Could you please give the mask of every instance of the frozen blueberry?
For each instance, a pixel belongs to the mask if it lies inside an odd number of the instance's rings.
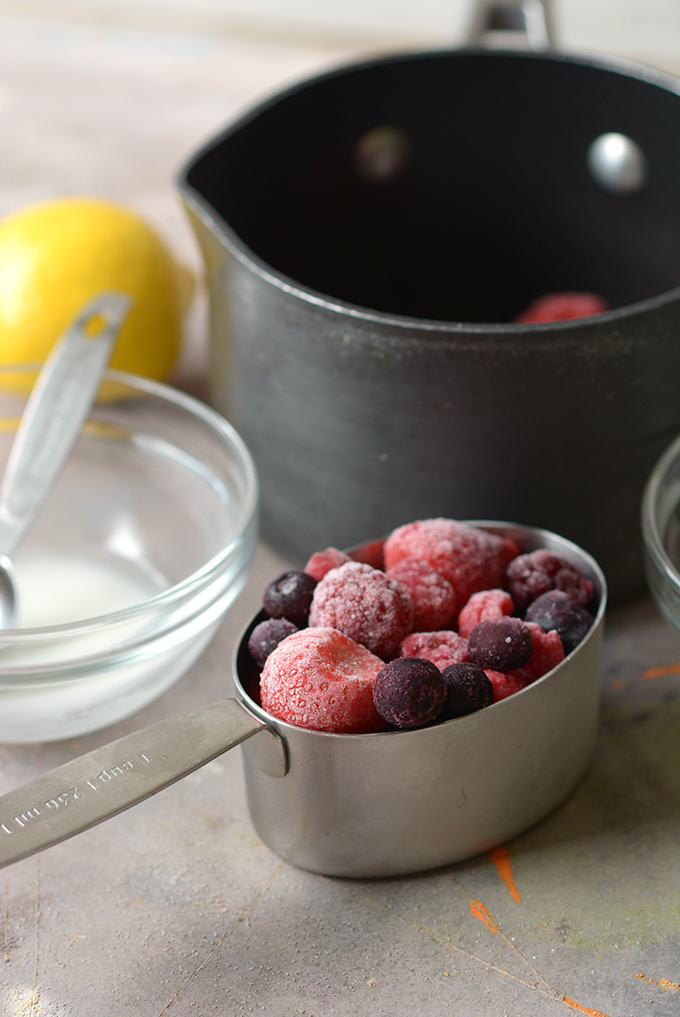
[[[266,612],[271,618],[285,618],[299,627],[306,625],[312,598],[317,582],[313,577],[302,571],[293,570],[283,574],[276,579],[266,588],[263,599],[263,605]]]
[[[509,671],[521,667],[528,662],[533,650],[533,641],[530,629],[520,620],[514,617],[505,616],[500,618],[485,620],[474,626],[468,637],[468,649],[470,660],[481,667],[503,672]]]
[[[274,648],[287,636],[299,630],[296,625],[284,618],[271,618],[258,624],[253,630],[248,642],[248,648],[252,658],[262,668],[267,658]]]
[[[393,726],[404,729],[421,727],[434,721],[441,713],[446,697],[446,685],[437,667],[429,661],[418,658],[398,658],[385,665],[376,677],[373,686],[373,699],[378,714]]]
[[[570,653],[584,637],[592,624],[593,618],[584,608],[575,603],[567,593],[557,590],[552,590],[541,595],[527,609],[526,620],[536,623],[545,631],[556,630],[560,636],[565,654]]]
[[[480,666],[470,662],[451,664],[443,670],[442,677],[447,687],[447,694],[442,713],[441,719],[446,720],[473,712],[491,704],[494,698],[492,683]]]

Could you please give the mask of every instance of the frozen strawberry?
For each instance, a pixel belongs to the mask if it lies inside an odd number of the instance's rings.
[[[523,613],[536,598],[549,591],[555,589],[565,592],[583,608],[594,598],[594,586],[592,582],[558,553],[545,549],[538,550],[518,556],[509,563],[506,575],[506,584],[519,611]]]
[[[390,725],[403,729],[410,729],[424,726],[435,720],[441,712],[447,695],[446,685],[437,667],[428,660],[415,658],[398,658],[386,664],[376,677],[373,686],[373,699],[378,712]]]
[[[320,581],[323,577],[330,569],[335,568],[352,560],[346,553],[333,547],[329,547],[325,549],[326,550],[314,552],[305,566],[304,572],[312,576],[315,580]]]
[[[459,611],[474,592],[503,586],[507,564],[520,552],[514,541],[449,519],[438,518],[413,522],[394,530],[383,545],[386,570],[391,570],[404,558],[411,556],[425,560],[451,583],[456,593]]]
[[[384,665],[383,661],[336,629],[325,627],[304,629],[287,637],[269,654],[261,675],[260,688],[262,707],[274,717],[303,728],[334,733],[369,733],[384,730],[387,725],[376,711],[372,694],[373,681]]]
[[[400,653],[401,657],[416,657],[429,660],[437,666],[441,671],[451,664],[469,661],[467,640],[451,630],[442,630],[434,632],[411,633],[401,644]]]
[[[548,322],[586,317],[609,310],[610,305],[604,298],[596,294],[587,292],[554,292],[538,298],[531,303],[527,309],[515,318],[516,323]]]
[[[387,575],[403,585],[408,591],[412,599],[414,611],[413,622],[413,630],[420,632],[443,629],[450,625],[455,618],[456,608],[456,595],[452,585],[426,561],[412,557],[407,557],[398,562],[393,568],[387,571]]]
[[[522,687],[534,681],[549,671],[564,659],[565,653],[559,633],[554,630],[546,632],[537,624],[527,621],[526,625],[531,631],[533,646],[533,652],[527,663],[523,667],[507,672],[519,681]]]
[[[497,589],[480,591],[472,595],[460,613],[458,621],[458,630],[460,635],[467,638],[470,632],[478,622],[514,614],[515,606],[511,596],[505,590]]]
[[[396,654],[402,640],[412,629],[413,607],[410,596],[405,588],[382,572],[362,563],[352,561],[328,572],[316,586],[310,609],[309,622],[310,626],[328,626],[338,629],[386,661]]]
[[[492,685],[493,689],[493,702],[497,702],[507,697],[524,688],[524,683],[513,672],[505,673],[495,671],[491,669],[485,669],[485,673]]]

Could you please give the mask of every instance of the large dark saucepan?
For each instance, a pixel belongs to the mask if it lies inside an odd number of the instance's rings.
[[[631,595],[643,584],[638,516],[641,492],[652,464],[680,427],[680,98],[678,82],[658,72],[612,61],[545,53],[465,50],[394,56],[348,67],[293,88],[251,112],[190,161],[179,182],[205,254],[212,307],[212,401],[237,425],[261,470],[264,538],[299,559],[325,544],[352,545],[414,518],[437,515],[515,519],[563,533],[600,559],[616,597]],[[637,143],[646,159],[647,183],[630,194],[604,188],[589,171],[586,156],[593,140],[616,131]],[[537,296],[556,290],[594,291],[607,298],[614,310],[590,318],[542,325],[513,325],[511,320]]]

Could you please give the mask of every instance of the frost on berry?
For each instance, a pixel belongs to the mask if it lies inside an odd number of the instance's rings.
[[[480,591],[472,595],[463,609],[460,613],[458,621],[458,628],[459,634],[467,638],[470,632],[478,622],[514,614],[515,606],[510,593],[500,589],[492,589],[490,590]]]
[[[291,635],[276,647],[267,658],[260,680],[260,694],[263,708],[277,718],[300,727],[332,733],[368,733],[384,730],[387,726],[375,709],[372,693],[373,682],[384,662],[342,633],[332,628],[307,628]]]
[[[407,557],[400,560],[393,568],[388,570],[387,575],[402,584],[408,591],[412,599],[414,611],[413,624],[414,631],[431,631],[447,628],[454,621],[456,613],[456,594],[450,582],[433,568],[427,561],[411,557]]]
[[[412,630],[413,608],[410,596],[405,588],[382,572],[364,564],[352,561],[329,571],[316,587],[310,610],[309,623],[313,626],[329,626],[339,630],[384,660],[394,656],[405,636]]]
[[[442,630],[434,632],[411,633],[401,644],[400,655],[404,657],[417,657],[429,660],[442,670],[451,664],[469,661],[468,647],[467,640],[463,638],[453,630]]]
[[[313,553],[305,566],[304,571],[312,576],[318,583],[330,569],[335,568],[352,560],[346,553],[333,547],[329,547],[324,550]]]
[[[425,560],[451,583],[456,593],[459,611],[472,594],[480,590],[503,586],[507,564],[519,553],[514,541],[445,517],[414,522],[394,530],[387,539],[384,546],[385,566],[389,572],[404,558],[411,556]]]

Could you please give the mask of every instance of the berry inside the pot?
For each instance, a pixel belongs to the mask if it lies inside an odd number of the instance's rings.
[[[597,294],[584,292],[554,292],[538,298],[530,304],[528,308],[515,318],[516,323],[539,323],[588,317],[610,309],[610,304],[602,297]]]

